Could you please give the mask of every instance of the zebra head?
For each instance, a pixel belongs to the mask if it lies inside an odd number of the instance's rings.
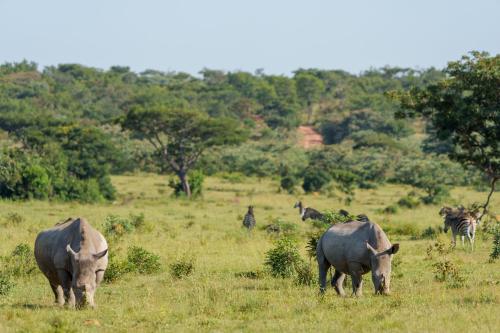
[[[253,212],[254,206],[250,205],[249,207],[248,205],[248,213],[247,214],[253,215]]]

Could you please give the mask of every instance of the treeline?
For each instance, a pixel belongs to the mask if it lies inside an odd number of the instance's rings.
[[[113,199],[115,194],[108,174],[137,170],[172,172],[137,128],[132,131],[123,130],[124,117],[138,110],[184,110],[200,114],[209,119],[233,119],[249,133],[250,140],[237,147],[219,144],[205,152],[194,168],[206,174],[224,172],[280,178],[283,189],[291,192],[301,187],[306,191],[338,191],[351,196],[355,187],[370,187],[387,181],[407,183],[424,188],[422,177],[439,184],[468,184],[477,180],[471,172],[465,171],[447,159],[436,155],[447,151],[446,145],[426,138],[423,132],[433,132],[426,124],[394,119],[399,107],[383,95],[390,90],[406,90],[412,87],[424,87],[444,77],[444,73],[436,69],[418,70],[391,67],[369,70],[358,75],[336,70],[298,69],[291,77],[243,72],[228,72],[205,69],[196,76],[184,73],[149,70],[139,73],[132,72],[128,67],[112,67],[107,71],[74,64],[65,64],[39,69],[35,63],[25,61],[18,63],[7,63],[0,66],[0,139],[3,146],[0,156],[0,196],[14,198],[57,198],[65,200],[79,199],[86,201]],[[327,145],[323,150],[307,152],[296,146],[296,127],[302,124],[312,125],[322,134]],[[404,173],[406,169],[423,170],[417,180],[412,172]],[[447,170],[439,179],[439,171]]]

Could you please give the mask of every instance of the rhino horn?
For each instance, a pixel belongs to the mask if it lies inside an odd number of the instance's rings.
[[[366,243],[367,248],[373,255],[377,255],[377,251],[367,242]]]
[[[69,243],[66,248],[67,252],[73,256],[76,256],[77,254],[71,247]]]

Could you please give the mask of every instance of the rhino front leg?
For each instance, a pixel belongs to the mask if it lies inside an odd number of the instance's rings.
[[[331,283],[338,295],[342,296],[343,297],[345,296],[345,292],[343,288],[343,283],[346,275],[343,273],[337,270],[335,270],[335,273],[332,279]]]
[[[349,263],[349,270],[352,280],[353,294],[358,297],[363,295],[362,294],[362,282],[363,284],[362,277],[363,269],[359,263]]]
[[[61,286],[62,285],[55,285],[51,283],[52,284],[50,284],[55,297],[55,302],[60,306],[64,306],[65,302],[64,294],[63,289]]]
[[[58,276],[61,283],[62,291],[63,289],[64,298],[67,303],[69,307],[74,308],[75,306],[75,297],[74,293],[72,289],[72,280],[71,276],[67,271],[60,269],[58,271]]]

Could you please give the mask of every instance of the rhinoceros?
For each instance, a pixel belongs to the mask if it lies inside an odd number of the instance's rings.
[[[331,282],[338,295],[346,296],[342,286],[346,273],[352,277],[353,292],[357,297],[362,295],[362,275],[371,270],[375,293],[390,294],[390,280],[392,255],[399,251],[399,244],[392,245],[383,231],[377,224],[370,222],[351,221],[332,226],[322,235],[317,245],[317,258],[319,269],[320,292],[324,292],[326,287],[326,280],[327,272],[330,266],[335,267],[335,272]]]
[[[56,303],[62,306],[66,303],[71,307],[95,306],[94,299],[95,290],[102,280],[108,263],[108,246],[104,237],[83,218],[71,219],[67,220],[39,233],[35,242],[35,258],[40,269],[47,278],[54,293]]]

